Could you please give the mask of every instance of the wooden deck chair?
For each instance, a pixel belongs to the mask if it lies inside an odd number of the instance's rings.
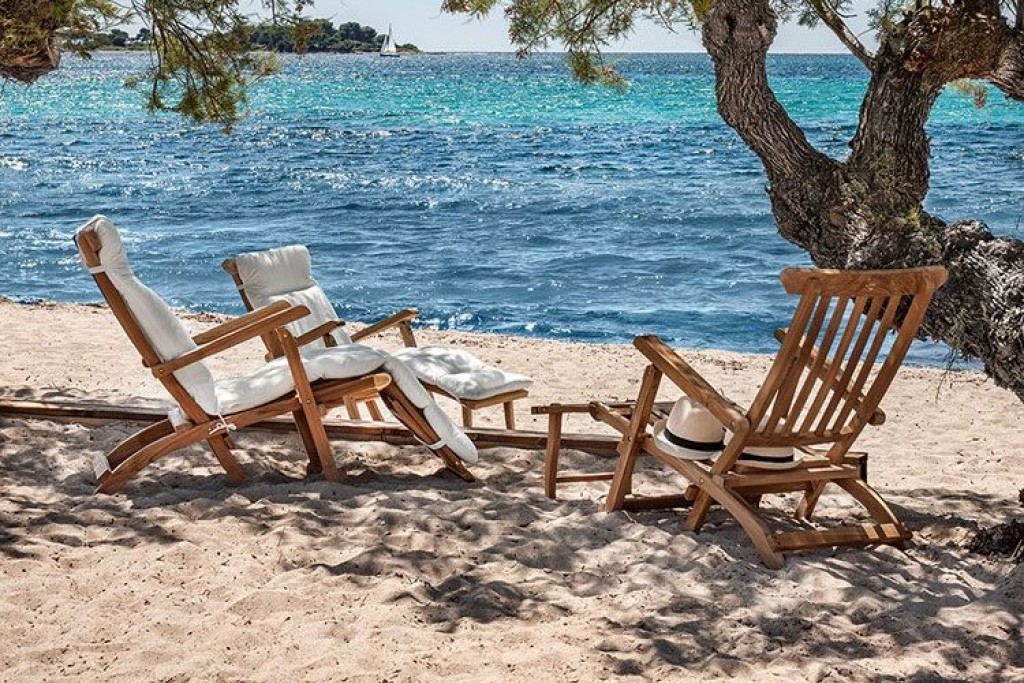
[[[194,443],[207,442],[233,484],[243,481],[244,473],[231,451],[230,432],[275,416],[291,413],[310,461],[306,472],[321,472],[331,481],[340,481],[345,474],[336,466],[321,418],[321,410],[342,404],[349,396],[378,391],[400,419],[422,443],[433,444],[440,441],[425,412],[392,382],[392,374],[382,371],[386,355],[357,344],[341,352],[299,355],[298,345],[285,326],[309,314],[307,307],[281,302],[257,310],[192,337],[164,301],[133,275],[116,227],[104,216],[96,216],[78,230],[75,240],[83,260],[115,316],[147,366],[173,397],[179,412],[136,433],[93,462],[100,492],[111,493],[120,490],[129,478],[160,457]],[[284,354],[245,376],[215,380],[202,360],[260,335],[273,336]],[[447,466],[469,481],[474,479],[455,452],[446,446],[435,451]]]
[[[607,511],[692,505],[685,528],[698,532],[713,502],[719,504],[740,523],[768,567],[781,568],[784,552],[807,548],[846,545],[901,544],[911,535],[876,491],[858,476],[858,466],[843,459],[865,426],[882,424],[886,417],[878,407],[917,332],[934,292],[948,277],[942,266],[890,271],[835,271],[787,268],[780,277],[787,292],[801,297],[789,327],[776,333],[782,345],[750,408],[746,410],[719,393],[670,348],[654,336],[637,337],[634,344],[649,361],[636,402],[624,409],[594,402],[591,413],[623,434],[611,487],[603,508]],[[732,435],[716,460],[701,461],[676,458],[659,445],[648,430],[661,378],[666,377],[690,398],[708,409]],[[802,491],[794,516],[798,520],[809,519],[824,488],[831,483],[844,490],[865,507],[874,522],[827,528],[813,527],[804,520],[802,529],[774,533],[757,508],[763,494]],[[691,483],[684,495],[645,497],[632,495],[635,464],[640,453],[647,453],[682,475]],[[794,447],[803,459],[782,470],[768,470],[742,463],[747,449],[774,448]],[[881,363],[876,363],[891,332],[891,347]]]
[[[473,426],[474,411],[502,404],[506,429],[515,429],[514,401],[527,397],[532,378],[488,365],[466,350],[438,346],[418,347],[410,324],[418,315],[417,309],[406,309],[350,335],[343,329],[344,324],[312,275],[310,254],[306,246],[292,245],[259,252],[245,253],[224,261],[221,267],[232,276],[247,311],[281,299],[306,305],[313,311],[308,318],[289,325],[301,345],[317,347],[346,345],[364,340],[392,328],[397,328],[406,347],[391,354],[404,362],[430,392],[458,401],[462,410],[463,425],[468,428]],[[282,351],[271,334],[263,337],[271,357],[281,356]],[[373,396],[355,397],[365,404],[372,418],[380,420]],[[346,407],[351,418],[360,419],[359,410],[353,399]]]

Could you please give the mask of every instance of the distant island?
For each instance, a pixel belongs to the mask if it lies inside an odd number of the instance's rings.
[[[379,51],[386,37],[374,28],[347,21],[336,28],[329,19],[307,19],[297,24],[284,24],[265,21],[248,27],[250,46],[255,50],[285,53],[366,53]],[[151,33],[147,28],[141,28],[134,37],[119,28],[106,32],[74,36],[75,43],[87,50],[126,49],[146,49],[151,41]],[[397,45],[398,52],[419,53],[418,47],[410,43]]]

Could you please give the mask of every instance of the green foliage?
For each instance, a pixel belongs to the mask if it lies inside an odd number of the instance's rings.
[[[95,33],[124,20],[124,10],[109,0],[0,0],[0,76],[28,83],[56,67],[59,57],[55,35],[59,29],[73,33]],[[66,47],[72,51],[80,51],[72,40]]]
[[[667,27],[682,23],[695,28],[713,0],[506,0],[444,0],[442,7],[444,11],[469,14],[478,18],[501,6],[509,22],[509,34],[520,56],[555,45],[566,48],[568,55],[568,63],[574,75],[583,82],[620,86],[624,83],[613,67],[602,61],[601,52],[607,46],[627,37],[632,31],[637,19],[649,19]]]
[[[0,77],[30,82],[58,66],[60,49],[86,56],[95,49],[142,46],[150,50],[154,58],[148,71],[128,81],[130,87],[147,87],[146,99],[149,109],[173,111],[199,122],[214,122],[229,130],[245,111],[247,87],[276,69],[277,61],[269,52],[344,52],[377,50],[384,40],[373,28],[350,22],[337,27],[325,19],[307,20],[300,15],[313,0],[262,0],[257,4],[270,14],[270,20],[253,25],[250,17],[242,12],[252,4],[241,0],[0,0]],[[136,22],[144,24],[134,40],[118,26]]]
[[[88,56],[89,49],[130,44],[127,34],[115,27],[135,21],[145,24],[147,43],[154,57],[151,68],[133,83],[148,82],[147,103],[150,109],[174,111],[200,122],[215,122],[228,129],[238,120],[246,103],[246,89],[255,80],[268,74],[275,66],[273,58],[250,54],[249,24],[235,0],[0,0],[0,76],[28,82],[57,67],[59,49]],[[308,5],[310,0],[261,0],[261,4],[272,12],[277,22],[298,22],[298,13]]]
[[[251,45],[256,48],[278,52],[340,52],[345,53],[374,51],[379,49],[384,40],[384,36],[378,34],[374,28],[353,22],[348,22],[336,27],[327,19],[301,20],[291,25],[269,22],[262,22],[252,27]],[[415,46],[410,45],[407,49],[415,52]]]

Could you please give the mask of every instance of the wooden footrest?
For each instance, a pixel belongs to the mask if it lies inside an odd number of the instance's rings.
[[[910,539],[912,535],[900,524],[864,524],[857,526],[847,526],[829,529],[788,532],[775,534],[772,537],[778,550],[783,551],[844,545],[898,544]]]
[[[859,468],[855,465],[837,465],[823,464],[775,472],[734,474],[729,473],[722,476],[722,486],[733,489],[744,489],[764,487],[776,488],[791,484],[797,487],[812,482],[859,478],[860,474]]]

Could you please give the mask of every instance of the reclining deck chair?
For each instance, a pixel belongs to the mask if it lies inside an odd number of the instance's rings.
[[[448,397],[460,403],[464,427],[473,427],[473,411],[490,406],[503,405],[506,429],[515,429],[514,401],[527,397],[532,381],[529,377],[487,365],[465,350],[436,346],[418,347],[409,322],[419,314],[415,309],[407,309],[350,335],[342,329],[344,324],[312,275],[310,253],[305,246],[293,245],[264,251],[239,254],[236,258],[225,260],[222,266],[233,278],[247,310],[282,300],[305,305],[312,311],[312,316],[288,325],[299,342],[313,348],[343,346],[362,340],[396,326],[406,347],[391,354],[406,363],[430,392]],[[282,350],[272,336],[266,334],[263,338],[271,357],[281,356]],[[372,396],[357,397],[366,403],[372,418],[380,419]],[[359,419],[358,409],[350,402],[346,407],[352,419]]]
[[[308,308],[280,301],[192,337],[164,301],[133,275],[116,227],[103,216],[96,216],[78,230],[75,239],[81,256],[109,306],[144,361],[176,401],[180,413],[145,428],[93,462],[100,492],[115,493],[136,473],[160,457],[194,443],[207,441],[232,483],[241,483],[245,474],[231,451],[230,432],[278,415],[291,413],[310,460],[307,473],[323,472],[327,480],[340,481],[344,476],[335,463],[319,410],[339,405],[350,395],[379,393],[396,415],[423,443],[439,445],[435,451],[448,467],[470,482],[473,478],[461,460],[475,460],[475,447],[449,420],[410,374],[397,382],[403,368],[391,368],[386,355],[361,345],[302,353],[285,326],[308,315]],[[258,336],[274,336],[284,354],[245,376],[215,380],[202,360]],[[448,427],[458,433],[456,437],[438,438]]]
[[[802,295],[789,328],[776,333],[782,345],[767,376],[748,410],[724,397],[656,336],[640,336],[633,343],[649,361],[636,402],[626,407],[591,403],[591,413],[623,434],[605,510],[648,509],[692,504],[685,528],[698,532],[713,502],[719,504],[740,523],[768,567],[781,568],[784,552],[807,548],[846,545],[901,544],[911,536],[879,494],[859,477],[858,466],[843,459],[865,426],[882,424],[886,417],[878,407],[917,332],[934,292],[948,276],[942,266],[890,271],[831,271],[789,268],[780,276],[787,293]],[[664,375],[692,400],[706,408],[731,434],[717,459],[700,461],[675,457],[648,432],[655,408],[655,396]],[[774,533],[757,509],[763,494],[797,491],[803,494],[793,516],[798,520],[809,519],[824,488],[832,482],[864,506],[874,522],[822,529],[803,523],[802,529]],[[632,495],[632,479],[639,454],[647,453],[682,475],[691,483],[684,495],[642,497]],[[797,448],[797,456],[783,470],[758,468],[756,458],[745,449]],[[890,332],[895,332],[889,352],[880,364],[875,363]]]

